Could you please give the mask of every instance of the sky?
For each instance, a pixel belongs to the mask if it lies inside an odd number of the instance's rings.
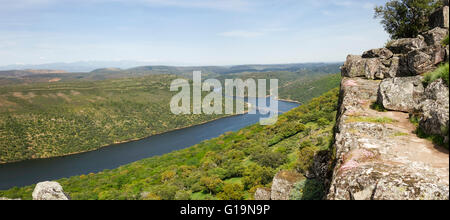
[[[343,62],[348,54],[360,54],[366,50],[383,46],[389,38],[378,21],[374,17],[373,7],[384,4],[387,0],[0,0],[0,65],[19,64],[39,64],[59,62],[132,60],[168,65],[223,65],[301,63],[308,62]]]

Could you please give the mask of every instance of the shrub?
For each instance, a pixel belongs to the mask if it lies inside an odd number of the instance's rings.
[[[241,184],[237,184],[233,183],[229,184],[227,183],[224,185],[223,192],[219,193],[217,197],[222,200],[243,200],[244,198],[244,186]]]

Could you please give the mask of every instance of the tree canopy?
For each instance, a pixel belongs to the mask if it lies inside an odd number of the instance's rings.
[[[422,32],[429,30],[429,17],[438,7],[442,6],[442,0],[391,0],[384,5],[375,7],[375,18],[381,19],[381,23],[386,31],[389,33],[392,39],[407,38],[415,37]]]

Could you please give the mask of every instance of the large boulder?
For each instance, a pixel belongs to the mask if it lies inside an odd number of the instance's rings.
[[[449,28],[449,9],[448,2],[444,7],[437,9],[430,17],[430,24],[428,24],[432,27],[436,27]]]
[[[394,54],[388,49],[386,48],[377,48],[379,49],[374,49],[367,51],[363,53],[362,58],[375,58],[388,59],[392,58]]]
[[[59,183],[55,182],[51,182],[47,181],[48,182],[42,182],[37,184],[32,194],[33,200],[70,200],[69,196],[65,194],[62,187]]]
[[[444,83],[442,79],[440,79],[430,84],[426,89],[424,95],[425,99],[418,108],[422,115],[419,124],[421,130],[428,134],[436,135],[440,135],[448,141],[449,114],[449,89]]]
[[[273,180],[272,184],[271,195],[271,199],[274,200],[288,200],[290,199],[291,191],[294,187],[295,184],[305,179],[304,178],[301,174],[293,171],[279,171],[281,172],[277,173]]]
[[[384,77],[384,73],[387,73],[389,69],[386,68],[383,64],[379,58],[369,58],[366,60],[365,69],[365,74],[366,78],[371,79],[383,79]]]
[[[396,40],[394,40],[388,43],[387,48],[395,54],[405,54],[411,51],[423,48],[427,46],[425,41],[423,37],[419,35],[417,38],[404,38]]]
[[[262,188],[258,188],[255,192],[254,196],[254,200],[271,200],[271,191],[270,189]]]
[[[350,78],[365,76],[365,67],[366,59],[363,59],[362,56],[352,55],[348,55],[346,61],[344,64],[345,65],[341,67],[342,76],[347,77],[352,77]]]
[[[443,39],[447,36],[449,32],[448,29],[444,28],[437,27],[424,33],[423,34],[425,41],[429,46],[441,46],[442,44]]]
[[[386,79],[380,84],[378,92],[378,97],[377,102],[385,108],[389,110],[399,111],[404,112],[413,112],[416,108],[421,99],[424,92],[424,88],[422,84],[422,76],[416,76],[414,77],[401,77]]]

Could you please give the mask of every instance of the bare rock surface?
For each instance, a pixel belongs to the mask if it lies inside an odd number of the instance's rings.
[[[62,187],[59,183],[55,182],[50,182],[46,181],[48,182],[42,182],[37,184],[32,194],[33,200],[70,200],[69,196],[65,194]]]
[[[448,150],[435,146],[428,140],[419,138],[414,132],[416,127],[409,121],[409,114],[401,112],[379,112],[371,109],[370,105],[377,100],[380,82],[359,78],[343,78],[341,85],[340,100],[335,138],[336,156],[336,163],[330,189],[327,198],[331,200],[347,200],[351,199],[360,200],[408,200],[433,199],[449,200],[449,159]]]
[[[427,86],[424,93],[425,99],[418,107],[418,112],[421,112],[421,117],[419,125],[423,131],[427,133],[427,134],[440,135],[447,141],[444,142],[448,143],[449,114],[449,89],[444,83],[442,79],[440,79]]]

